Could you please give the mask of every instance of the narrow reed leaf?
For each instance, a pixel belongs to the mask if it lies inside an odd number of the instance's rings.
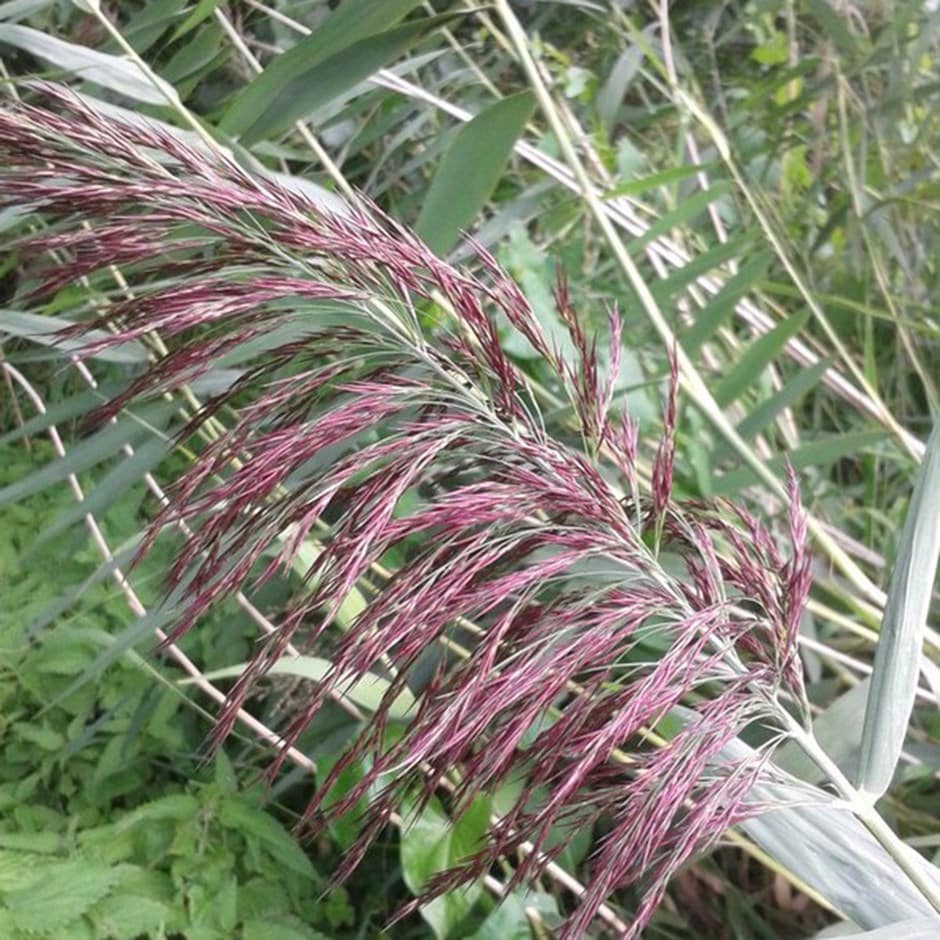
[[[80,441],[69,449],[66,456],[40,467],[21,479],[0,489],[0,505],[11,503],[43,490],[66,479],[70,474],[77,474],[94,466],[115,455],[125,443],[133,443],[151,434],[151,427],[161,425],[177,406],[173,402],[163,402],[140,409],[139,420],[123,414],[114,425],[108,425],[91,436]]]
[[[811,313],[807,310],[790,317],[780,323],[767,333],[754,340],[750,344],[740,355],[731,371],[720,381],[714,392],[715,399],[721,407],[726,407],[745,393],[774,359],[789,339],[795,335],[804,327]]]
[[[61,332],[66,320],[61,317],[54,318],[22,311],[0,309],[0,333],[27,338],[60,351],[64,357],[80,351],[90,343],[96,343],[107,337],[103,331],[86,332],[81,340],[63,337]],[[146,348],[137,340],[118,346],[107,345],[87,353],[88,358],[96,358],[106,361],[127,364],[143,363],[147,358]]]
[[[158,87],[139,71],[136,65],[123,58],[62,40],[41,31],[17,24],[0,23],[0,43],[5,42],[23,50],[50,64],[55,71],[69,73],[79,78],[109,89],[125,97],[147,104],[166,105],[169,101],[163,92],[170,96],[175,94],[172,87],[164,83]]]
[[[95,484],[82,501],[74,503],[38,535],[30,549],[31,553],[82,520],[86,514],[100,514],[107,511],[121,495],[136,485],[140,485],[143,475],[156,467],[172,446],[169,440],[157,436],[143,442],[130,456],[121,455],[116,465]]]
[[[287,87],[292,87],[315,67],[360,41],[387,31],[420,2],[420,0],[384,0],[380,4],[370,0],[346,0],[307,36],[283,53],[272,58],[261,73],[237,94],[227,109],[220,124],[221,129],[232,135],[243,134]]]
[[[200,0],[193,7],[184,21],[180,23],[172,35],[169,41],[174,42],[189,32],[211,16],[221,0]]]
[[[415,225],[416,232],[436,254],[444,255],[454,247],[462,230],[469,227],[492,194],[504,172],[514,146],[535,108],[536,102],[533,93],[526,91],[502,99],[491,105],[457,130],[436,171]]]
[[[183,16],[186,0],[153,0],[129,17],[122,33],[138,54],[143,55],[169,29],[172,24]],[[169,77],[165,76],[168,81],[172,81]]]
[[[292,676],[319,682],[331,677],[333,667],[329,660],[310,655],[284,656],[270,666],[268,674],[274,676]],[[360,678],[344,689],[340,680],[339,685],[345,697],[369,711],[377,711],[391,686],[391,682],[371,673]],[[396,695],[389,708],[390,717],[401,720],[406,719],[415,706],[415,698],[406,688]],[[210,680],[241,677],[252,664],[245,662],[204,673],[203,678]],[[182,685],[191,684],[194,679],[183,679],[178,682]]]
[[[90,664],[44,707],[50,709],[67,699],[75,692],[96,679],[111,665],[123,656],[132,652],[137,645],[146,641],[152,649],[154,632],[172,623],[178,614],[178,607],[170,603],[164,606],[152,609],[132,623],[118,635],[110,637],[110,641]]]
[[[863,51],[863,47],[868,45],[860,35],[853,32],[848,25],[850,21],[831,7],[827,0],[806,0],[809,11],[823,29],[825,35],[833,41],[849,63],[861,55]]]
[[[32,637],[37,635],[60,616],[74,607],[77,601],[93,587],[113,576],[115,569],[127,566],[133,559],[138,547],[139,539],[134,539],[114,550],[110,559],[103,561],[89,577],[79,584],[71,586],[67,591],[48,602],[31,621],[27,630],[27,636]]]
[[[719,180],[707,190],[697,192],[685,199],[674,209],[657,219],[644,234],[629,241],[628,248],[632,254],[637,254],[650,243],[661,236],[688,224],[707,209],[709,205],[728,195],[731,190],[731,184],[725,180]]]
[[[638,74],[644,58],[644,51],[640,43],[631,43],[622,51],[610,71],[605,82],[597,94],[596,105],[599,116],[608,124],[613,123],[622,104],[626,93]]]
[[[868,451],[875,445],[885,440],[885,431],[873,430],[830,435],[821,437],[785,454],[779,454],[767,461],[767,466],[777,472],[783,472],[788,462],[796,470],[811,466],[827,466],[842,458],[856,456]],[[756,474],[746,467],[713,477],[713,494],[718,495],[730,495],[758,482]]]
[[[810,367],[801,370],[777,392],[750,410],[747,416],[742,419],[737,428],[739,434],[746,439],[750,439],[770,424],[784,409],[796,405],[820,380],[832,363],[832,359],[826,358],[821,360]]]
[[[727,280],[719,292],[706,305],[702,310],[696,311],[693,324],[680,335],[680,343],[691,357],[715,334],[723,322],[731,316],[738,301],[746,294],[754,289],[764,275],[771,260],[771,255],[767,252],[758,252],[741,267],[737,274]]]
[[[913,706],[922,653],[923,637],[940,555],[940,426],[934,425],[914,486],[904,527],[901,534],[876,651],[864,723],[858,787],[873,798],[881,797],[890,784],[900,755]]]
[[[18,426],[0,436],[0,444],[33,436],[55,425],[82,418],[107,401],[125,387],[125,383],[108,382],[101,385],[98,389],[81,391],[48,405],[45,411],[34,416]]]
[[[752,239],[750,235],[745,234],[729,239],[725,243],[720,242],[708,250],[699,254],[664,280],[656,283],[651,288],[658,302],[665,304],[678,292],[687,287],[698,278],[733,258],[739,258],[750,254],[752,247]]]
[[[421,19],[363,39],[292,77],[284,83],[276,82],[267,95],[264,107],[245,114],[238,99],[223,119],[221,129],[237,134],[246,146],[268,137],[274,137],[286,130],[295,122],[338,97],[402,55],[413,45],[439,26],[454,19],[459,14],[451,13]],[[250,119],[241,131],[237,130],[246,116]],[[249,88],[264,78],[263,72]]]
[[[714,169],[715,164],[702,164],[700,165],[687,165],[671,168],[653,173],[647,176],[618,184],[603,193],[603,199],[609,199],[629,195],[639,195],[652,189],[682,181],[701,172],[707,172]]]

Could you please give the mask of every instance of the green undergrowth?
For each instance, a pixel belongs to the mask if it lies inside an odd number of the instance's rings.
[[[555,897],[537,890],[513,893],[499,908],[481,887],[451,894],[390,927],[392,916],[428,878],[474,847],[494,806],[485,799],[454,826],[437,800],[415,817],[402,837],[381,840],[345,886],[331,885],[331,874],[359,831],[355,814],[310,840],[298,840],[292,828],[313,788],[309,772],[297,767],[268,787],[259,779],[270,751],[237,732],[207,761],[205,742],[213,716],[177,669],[154,653],[153,632],[141,630],[83,527],[73,527],[57,539],[43,540],[43,533],[75,505],[69,488],[53,487],[0,509],[0,751],[0,940],[294,940],[451,937],[472,940],[522,940],[530,936],[528,908],[549,926],[561,921]],[[253,626],[226,607],[209,614],[216,623],[183,639],[180,647],[207,673],[249,656]],[[358,726],[339,709],[325,709],[301,743],[325,772]],[[117,556],[130,556],[145,507],[137,490],[129,490],[98,520]],[[20,444],[0,444],[0,487],[22,478],[55,457],[49,444],[35,440],[28,450]],[[144,605],[156,602],[172,544],[158,550],[129,573]],[[303,687],[274,684],[270,700],[255,700],[252,707],[263,716]],[[582,861],[589,845],[584,844],[563,858],[573,866]],[[80,479],[87,492],[94,492],[94,474]],[[356,778],[345,776],[334,793]]]
[[[290,833],[290,813],[266,801],[248,745],[240,740],[205,764],[203,742],[209,725],[201,707],[176,686],[170,669],[132,652],[122,656],[90,680],[76,684],[129,623],[124,598],[105,580],[88,587],[63,615],[49,616],[61,605],[63,585],[86,583],[101,566],[93,547],[79,532],[33,552],[34,537],[72,504],[67,488],[55,488],[0,510],[0,663],[0,735],[4,759],[0,767],[0,938],[135,939],[139,938],[290,940],[381,935],[356,928],[347,889],[326,887],[333,857],[330,844],[305,851]],[[31,453],[17,445],[0,446],[0,483],[8,483],[50,456],[46,446],[34,444]],[[103,520],[110,537],[133,532],[139,510],[132,496],[115,505]],[[234,632],[229,656],[245,651],[245,638]],[[148,587],[146,564],[133,581]]]

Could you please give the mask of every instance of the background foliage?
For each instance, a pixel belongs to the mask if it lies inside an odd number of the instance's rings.
[[[799,470],[805,503],[817,522],[813,593],[800,641],[818,738],[846,773],[858,766],[874,651],[914,476],[938,405],[938,153],[938,17],[929,2],[635,4],[597,0],[513,3],[543,81],[551,87],[564,133],[548,124],[500,11],[465,2],[196,2],[77,4],[18,0],[0,4],[0,52],[5,76],[66,79],[101,101],[193,131],[180,115],[185,108],[248,166],[286,175],[328,202],[358,188],[443,254],[471,259],[459,232],[469,229],[518,279],[550,336],[568,343],[551,295],[557,264],[566,271],[577,306],[599,330],[605,327],[604,303],[616,300],[626,323],[618,395],[641,423],[641,468],[649,469],[672,333],[694,371],[679,405],[675,491],[680,498],[735,496],[786,530],[780,489],[785,457]],[[443,805],[432,805],[404,836],[388,835],[344,888],[327,885],[351,834],[339,827],[303,848],[287,833],[307,800],[305,770],[290,770],[268,793],[256,783],[264,746],[244,729],[208,766],[201,762],[210,704],[149,646],[157,616],[137,623],[85,529],[65,475],[37,477],[53,455],[33,419],[36,411],[8,376],[2,407],[0,580],[3,715],[0,778],[0,935],[52,937],[502,937],[548,935],[572,900],[552,877],[497,908],[486,890],[454,895],[389,928],[390,913],[476,838],[472,814],[452,828]],[[171,479],[187,460],[159,443],[168,412],[89,443],[74,401],[89,394],[81,375],[40,344],[16,297],[31,262],[13,249],[0,262],[2,354],[40,390],[68,445],[71,462],[113,551],[127,555],[156,502],[141,478]],[[844,913],[762,853],[729,842],[680,874],[649,936],[809,937]],[[937,679],[924,665],[899,767],[878,807],[899,835],[936,861]],[[181,647],[207,676],[247,660],[257,633],[249,616],[233,602]],[[612,220],[664,320],[658,321],[626,274],[565,158],[565,137],[584,163],[599,213]],[[355,730],[355,719],[335,708],[308,732],[303,748],[325,766]],[[282,677],[252,709],[274,725],[302,689],[302,679]],[[157,600],[168,557],[155,556],[131,578],[146,608]],[[46,314],[107,294],[114,285],[65,286]],[[587,872],[591,833],[583,833],[559,860],[574,877]],[[261,610],[276,611],[292,587],[285,578],[252,599]],[[180,100],[172,108],[121,43],[143,58]],[[97,382],[120,381],[130,364],[111,358],[93,363]],[[536,383],[547,378],[526,348],[508,348]],[[793,771],[813,775],[795,748],[780,757]],[[709,396],[741,443],[709,417]],[[14,232],[16,211],[3,208],[0,228]],[[937,635],[928,625],[923,648],[934,657]],[[568,417],[561,408],[547,418],[562,429]]]

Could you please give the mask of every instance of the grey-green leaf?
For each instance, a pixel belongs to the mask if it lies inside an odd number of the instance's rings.
[[[935,940],[940,934],[940,917],[935,917],[918,918],[906,920],[869,931],[832,934],[827,932],[826,936],[843,940],[903,940]]]
[[[752,788],[749,798],[755,805],[775,807],[740,823],[744,833],[794,875],[819,894],[843,915],[865,929],[875,929],[895,922],[934,914],[930,905],[895,861],[846,805],[817,788],[799,784],[783,775],[776,780],[765,777]],[[722,758],[734,761],[754,759],[757,753],[737,737],[722,749]],[[910,864],[918,869],[924,879],[940,886],[940,874],[929,862],[910,849]]]
[[[0,21],[14,21],[23,19],[48,6],[52,5],[53,0],[10,0],[10,2],[0,3]]]
[[[331,661],[312,656],[302,655],[285,657],[274,663],[267,675],[288,675],[321,681],[333,671]],[[343,690],[346,697],[362,707],[372,711],[377,710],[390,686],[389,681],[371,674],[357,680]],[[398,693],[388,713],[394,718],[404,719],[411,713],[415,703],[414,698],[407,689]],[[248,662],[206,673],[204,677],[210,681],[240,676],[248,667]],[[182,680],[182,684],[187,684],[192,680]]]
[[[53,425],[63,423],[83,416],[102,405],[125,389],[126,385],[111,382],[102,385],[95,389],[83,391],[49,404],[45,411],[33,416],[21,425],[0,436],[0,444],[4,444],[12,440],[24,439],[48,429]]]
[[[0,28],[0,40],[23,50],[49,63],[58,71],[71,73],[81,78],[138,101],[150,104],[165,105],[176,96],[172,87],[158,80],[156,84],[141,73],[136,65],[123,58],[71,43],[32,28],[15,24],[1,23]]]
[[[535,108],[535,95],[527,91],[504,98],[488,107],[457,131],[436,172],[415,226],[417,232],[436,253],[444,254],[456,244],[461,230],[469,226],[494,191],[504,171],[514,146]]]
[[[171,447],[171,442],[162,436],[157,436],[143,442],[132,454],[119,461],[95,486],[82,501],[73,504],[39,535],[31,548],[31,552],[66,530],[89,514],[104,513],[119,496],[143,480],[144,475],[153,469],[163,458]]]
[[[895,862],[851,812],[837,805],[807,804],[768,811],[743,823],[741,827],[745,833],[786,868],[814,889],[842,913],[864,928],[873,929],[902,920],[929,915],[931,911],[928,903],[910,884]],[[767,799],[778,805],[788,797],[780,788],[758,785],[752,794],[755,799]],[[789,799],[796,800],[800,797],[795,791]],[[928,869],[930,864],[921,859],[922,867]]]
[[[59,332],[71,323],[63,318],[54,318],[21,311],[2,309],[0,313],[0,332],[21,337],[59,350],[64,355],[80,351],[89,345],[111,336],[101,330],[89,330],[81,339],[64,337]],[[136,341],[129,341],[118,345],[103,348],[88,357],[106,361],[129,364],[146,362],[147,352],[144,346]]]
[[[172,402],[159,402],[140,409],[134,416],[123,414],[116,421],[70,447],[65,456],[41,466],[31,473],[0,489],[0,505],[9,504],[41,491],[68,478],[69,474],[78,474],[102,462],[113,455],[126,443],[134,443],[141,438],[150,437],[154,428],[162,425],[177,405]]]
[[[858,770],[861,739],[861,722],[871,681],[867,678],[837,698],[813,720],[813,736],[830,758],[848,778],[854,777]],[[790,740],[775,753],[774,760],[775,764],[804,780],[814,783],[824,783],[827,775],[804,753],[795,740]]]
[[[931,433],[917,477],[900,540],[875,656],[870,691],[866,707],[858,782],[859,788],[875,797],[881,797],[891,782],[903,744],[914,701],[925,626],[940,553],[940,426],[938,422]]]

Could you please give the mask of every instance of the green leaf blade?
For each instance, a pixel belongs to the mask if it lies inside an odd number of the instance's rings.
[[[535,96],[527,91],[503,99],[488,107],[457,131],[437,170],[415,226],[417,232],[435,253],[444,254],[456,245],[461,230],[469,226],[495,190],[509,160],[514,146],[535,109]]]
[[[779,474],[784,471],[787,461],[796,470],[811,466],[824,466],[843,458],[857,456],[884,440],[886,432],[879,430],[871,430],[823,436],[785,454],[779,454],[767,461],[768,468]],[[758,482],[757,474],[749,467],[744,467],[713,478],[713,496],[728,496]]]
[[[237,97],[224,116],[220,126],[223,131],[239,137],[245,146],[276,135],[287,129],[297,120],[326,104],[366,79],[376,71],[398,58],[435,27],[453,18],[452,13],[416,21],[364,38],[324,58],[303,58],[308,49],[303,42],[294,48],[302,50],[285,65],[281,64],[286,55],[269,66]]]
[[[749,388],[772,361],[789,340],[801,330],[809,318],[808,310],[787,318],[770,331],[752,342],[744,351],[733,368],[718,385],[714,393],[715,400],[722,408],[726,407],[736,400]]]

